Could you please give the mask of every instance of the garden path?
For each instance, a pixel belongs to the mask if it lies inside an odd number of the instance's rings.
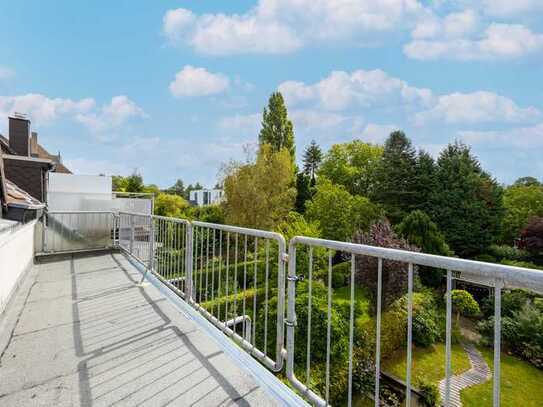
[[[462,407],[460,392],[462,389],[486,382],[491,376],[491,370],[481,354],[472,343],[461,343],[468,356],[470,361],[471,367],[468,371],[451,377],[450,401],[450,405],[456,407]],[[445,378],[439,382],[439,389],[442,400],[445,400]]]

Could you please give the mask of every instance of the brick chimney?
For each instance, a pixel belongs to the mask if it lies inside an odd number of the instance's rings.
[[[21,115],[16,115],[9,117],[9,145],[16,153],[18,155],[26,156],[26,157],[30,156],[30,120]]]

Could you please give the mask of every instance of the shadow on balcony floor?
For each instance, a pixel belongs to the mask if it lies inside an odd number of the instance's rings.
[[[151,285],[142,286],[135,285],[141,275],[121,254],[104,254],[86,257],[72,257],[36,265],[30,277],[29,289],[20,291],[16,300],[22,306],[9,308],[7,318],[15,321],[11,332],[5,332],[7,345],[0,355],[0,406],[50,405],[55,406],[98,406],[121,405],[137,406],[190,405],[274,405],[274,401],[255,381],[252,377],[221,351],[218,345],[191,320],[178,311]]]

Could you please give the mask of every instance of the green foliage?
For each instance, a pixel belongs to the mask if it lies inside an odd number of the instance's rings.
[[[503,340],[512,351],[517,355],[538,367],[543,369],[543,301],[541,297],[524,290],[513,290],[502,294],[502,336]],[[484,308],[485,314],[489,317],[484,321],[479,323],[478,328],[483,337],[484,341],[487,345],[491,346],[493,342],[494,328],[493,303],[490,299]]]
[[[541,184],[537,178],[529,176],[525,176],[527,177],[522,177],[516,180],[513,185],[516,186],[540,186]]]
[[[318,172],[319,176],[328,178],[334,184],[344,186],[347,191],[353,195],[367,195],[374,186],[378,163],[384,150],[381,146],[365,143],[359,140],[355,140],[351,142],[333,145],[325,155]]]
[[[422,396],[420,400],[424,406],[429,407],[433,407],[440,406],[441,401],[440,396],[439,389],[437,385],[428,380],[423,377],[418,377],[415,381],[415,385],[419,390]]]
[[[503,259],[500,263],[505,265],[524,268],[533,269],[538,269],[543,270],[543,266],[530,262],[526,261],[522,261],[514,260]]]
[[[169,188],[165,191],[165,192],[183,197],[183,198],[188,199],[188,198],[185,194],[185,187],[184,183],[182,179],[177,179],[177,181]]]
[[[319,146],[314,139],[312,140],[309,146],[305,149],[303,157],[303,170],[306,175],[309,176],[311,181],[314,182],[316,173],[321,163],[323,154]]]
[[[154,213],[157,215],[169,217],[183,217],[184,210],[189,206],[188,202],[180,196],[163,193],[159,193],[155,200],[154,207]]]
[[[289,151],[285,149],[275,153],[270,145],[265,144],[261,146],[255,162],[241,165],[233,165],[227,169],[224,184],[225,200],[224,205],[227,223],[247,227],[271,230],[286,217],[293,206],[296,191],[293,187],[294,168]]]
[[[139,193],[144,192],[145,187],[142,176],[138,172],[134,171],[131,175],[126,177],[120,176],[112,176],[112,190],[120,192],[132,192]]]
[[[400,221],[407,213],[416,208],[417,196],[418,192],[415,185],[417,161],[416,152],[410,141],[402,131],[394,131],[386,141],[382,158],[379,167],[377,175],[377,185],[373,191],[372,198],[383,206],[388,217],[394,224]]]
[[[529,256],[528,252],[512,246],[504,245],[491,245],[488,249],[488,254],[494,257],[498,260],[506,260],[521,261],[526,260]]]
[[[442,234],[440,233],[436,224],[432,222],[429,216],[420,210],[415,210],[408,215],[397,227],[398,234],[412,244],[420,248],[422,252],[432,254],[452,257],[453,253],[448,246]],[[420,280],[425,285],[432,287],[436,287],[440,285],[442,278],[443,270],[427,267],[421,267],[419,273]]]
[[[502,197],[502,188],[487,174],[482,170],[476,158],[472,156],[469,148],[462,144],[456,143],[450,145],[442,151],[438,160],[436,174],[437,184],[441,187],[432,194],[432,217],[445,237],[450,247],[461,257],[469,257],[485,251],[495,240],[499,233],[503,214]]]
[[[295,210],[302,215],[305,211],[306,202],[312,198],[312,194],[311,181],[310,176],[302,172],[299,172],[296,177],[296,189],[297,193],[295,203]]]
[[[288,118],[287,109],[283,97],[280,92],[275,92],[271,94],[268,103],[268,107],[263,109],[262,128],[259,135],[259,145],[267,144],[271,146],[273,152],[279,152],[285,148],[290,155],[292,161],[294,164],[295,156],[295,147],[294,132],[292,123]]]
[[[522,229],[527,225],[529,220],[534,217],[543,217],[543,186],[531,183],[518,185],[520,184],[516,184],[506,189],[503,198],[505,210],[505,215],[503,221],[502,241],[509,243],[513,243],[514,239],[518,238]]]
[[[186,218],[192,220],[196,220],[210,223],[223,224],[225,223],[225,216],[224,208],[220,205],[206,205],[204,206],[194,206],[187,209],[184,214]]]
[[[458,315],[471,316],[477,316],[480,312],[479,304],[478,304],[470,293],[464,290],[460,290],[456,289],[451,291],[451,298],[452,304],[456,311]]]
[[[491,263],[495,263],[497,260],[495,257],[487,253],[483,253],[473,257],[473,260],[483,262]]]
[[[309,219],[319,222],[323,238],[342,241],[350,241],[354,232],[358,230],[367,230],[372,222],[380,217],[380,210],[366,198],[361,196],[353,196],[341,185],[335,185],[326,178],[320,178],[317,184],[317,189],[312,201],[308,202],[306,206],[306,215]]]

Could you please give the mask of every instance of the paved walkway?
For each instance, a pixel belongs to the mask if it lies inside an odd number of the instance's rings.
[[[468,371],[451,377],[450,402],[450,406],[458,407],[462,407],[460,392],[462,389],[486,382],[491,378],[491,372],[489,367],[480,352],[471,344],[465,344],[461,344],[468,355],[470,361],[471,367]],[[439,390],[443,403],[445,400],[445,378],[439,382]]]
[[[149,284],[143,287],[136,284],[142,276],[121,254],[104,254],[98,256],[66,259],[37,265],[27,278],[26,287],[20,290],[13,305],[8,309],[4,329],[0,329],[0,403],[1,407],[20,406],[161,406],[276,405],[275,401],[240,364],[235,362],[193,320],[179,312],[156,288]]]

